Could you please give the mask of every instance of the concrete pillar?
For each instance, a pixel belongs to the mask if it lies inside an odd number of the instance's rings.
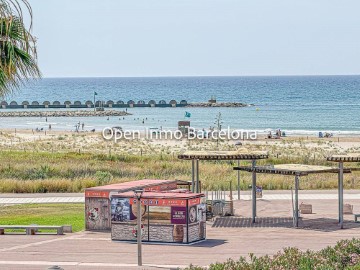
[[[256,160],[253,160],[252,163],[253,172],[252,173],[252,222],[255,223],[256,221],[256,173],[255,169],[256,165]]]
[[[343,166],[343,161],[339,162],[339,187],[338,185],[339,193],[339,220],[340,228],[343,229],[343,175],[344,171]]]
[[[297,175],[295,177],[295,199],[294,216],[294,226],[297,227],[298,227],[299,213],[299,207],[298,198],[299,182],[300,177],[301,176]]]

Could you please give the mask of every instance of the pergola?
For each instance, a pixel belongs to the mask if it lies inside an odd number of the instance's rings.
[[[253,182],[253,187],[256,186],[256,173],[275,174],[286,175],[290,175],[295,176],[295,180],[294,184],[295,188],[295,198],[294,221],[294,226],[298,227],[299,214],[298,203],[298,195],[300,176],[306,176],[310,174],[327,173],[338,173],[342,175],[345,172],[350,172],[350,169],[340,169],[331,167],[323,166],[308,165],[298,164],[281,164],[283,165],[278,165],[259,167],[243,167],[245,166],[238,167],[234,167],[234,170],[252,172],[255,183]],[[342,199],[343,195],[342,180],[341,183],[339,181],[339,220],[342,229],[343,212],[342,211]],[[252,202],[252,222],[255,223],[256,221],[256,197],[253,191]],[[341,205],[341,212],[340,209],[340,203]]]
[[[338,162],[339,164],[339,172],[338,183],[339,189],[338,187],[339,207],[339,222],[342,229],[343,227],[343,175],[345,171],[346,173],[348,169],[344,169],[344,162],[360,162],[360,153],[350,153],[346,154],[338,155],[334,155],[327,157],[327,161]],[[358,168],[353,168],[350,170],[355,171],[353,170],[358,170]]]
[[[196,192],[199,193],[199,160],[237,160],[239,165],[240,160],[252,160],[252,167],[256,167],[256,160],[261,159],[268,159],[268,153],[264,151],[255,151],[249,150],[245,148],[242,148],[234,151],[187,151],[182,154],[178,155],[178,159],[188,160],[192,160],[192,191],[195,192],[194,188],[195,178],[196,180]],[[240,176],[238,173],[238,199],[240,199]],[[253,183],[256,183],[256,175],[257,174],[253,173]],[[256,196],[256,188],[253,184],[253,195]]]

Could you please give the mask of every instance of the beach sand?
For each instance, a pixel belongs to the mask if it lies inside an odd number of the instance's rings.
[[[0,129],[0,150],[8,149],[15,150],[59,151],[74,151],[104,153],[108,153],[110,149],[115,153],[131,153],[131,154],[151,152],[158,152],[177,153],[188,149],[199,150],[231,150],[244,146],[274,152],[292,149],[293,154],[296,155],[298,151],[312,151],[315,153],[328,153],[353,152],[360,151],[360,137],[343,137],[319,138],[306,136],[302,137],[284,137],[280,139],[268,139],[262,136],[255,140],[227,140],[219,141],[219,147],[216,140],[204,139],[189,140],[185,138],[180,140],[172,139],[147,139],[142,133],[139,139],[122,139],[115,142],[113,139],[109,140],[105,140],[101,132],[82,131],[78,132],[47,130],[39,131],[23,129]]]

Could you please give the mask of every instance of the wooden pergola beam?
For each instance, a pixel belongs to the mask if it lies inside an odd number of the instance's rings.
[[[339,169],[337,168],[333,168],[329,167],[328,169],[322,168],[321,170],[320,168],[316,169],[317,165],[311,170],[312,169],[306,170],[299,170],[287,169],[272,167],[256,167],[254,168],[246,166],[241,166],[239,167],[235,167],[232,169],[242,171],[251,172],[255,171],[257,173],[271,174],[290,175],[294,175],[305,176],[311,174],[332,173],[339,173]],[[344,168],[344,173],[351,173],[351,169],[347,168],[345,170]]]
[[[253,151],[245,149],[241,149],[237,151],[188,151],[178,155],[179,160],[180,159],[187,160],[248,160],[267,159],[269,155],[268,154],[267,152],[263,151]]]

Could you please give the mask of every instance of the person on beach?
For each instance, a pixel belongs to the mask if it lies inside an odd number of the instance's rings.
[[[50,131],[52,127],[50,123],[49,125],[49,129]]]
[[[84,121],[82,124],[82,130],[84,130]]]

